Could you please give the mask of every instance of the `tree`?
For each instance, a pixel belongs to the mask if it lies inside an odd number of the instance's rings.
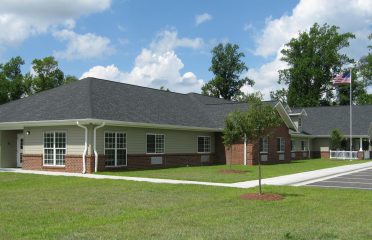
[[[331,133],[330,146],[331,150],[337,150],[341,149],[342,145],[342,143],[344,140],[345,139],[342,133],[337,129],[333,129]]]
[[[58,66],[58,62],[51,56],[40,59],[34,59],[32,62],[32,67],[35,73],[35,76],[33,77],[32,84],[32,88],[34,92],[35,93],[36,93],[56,87],[62,85],[64,82],[64,73],[60,70]]]
[[[256,98],[251,100],[248,104],[248,110],[244,112],[238,111],[233,112],[229,114],[225,120],[225,127],[223,133],[223,140],[226,147],[230,148],[235,143],[241,141],[245,137],[250,140],[253,144],[258,145],[260,139],[266,135],[270,135],[271,131],[275,128],[283,124],[282,120],[276,111],[271,105],[267,104]],[[258,158],[259,178],[259,193],[262,194],[261,178],[261,162]]]
[[[270,92],[270,96],[271,100],[280,101],[283,105],[287,105],[287,97],[288,91],[284,88],[274,91],[272,91]]]
[[[260,99],[261,101],[263,98],[263,94],[259,91],[255,91],[257,92],[249,93],[246,94],[242,92],[240,95],[236,96],[234,100],[238,101],[239,102],[248,102],[252,101],[256,99]]]
[[[366,98],[368,94],[366,90],[365,86],[362,81],[358,80],[357,73],[357,69],[352,69],[352,82],[351,86],[352,96],[352,102],[358,104],[366,104],[367,101],[368,103],[368,99]],[[337,104],[340,105],[350,105],[350,84],[344,84],[336,87],[337,97],[338,95]]]
[[[300,107],[318,106],[327,102],[329,105],[333,96],[331,80],[334,74],[340,72],[341,68],[344,64],[354,62],[347,55],[339,52],[344,48],[349,46],[349,40],[356,37],[350,32],[342,34],[338,33],[338,27],[325,24],[322,27],[315,23],[308,32],[301,32],[297,38],[292,38],[290,42],[286,44],[286,48],[281,51],[284,56],[280,59],[286,62],[289,67],[279,71],[279,82],[288,85],[288,91],[287,98],[289,106]]]
[[[0,64],[0,104],[21,98],[24,94],[23,80],[23,76],[21,71],[21,67],[24,63],[24,61],[21,57],[17,56],[17,57],[12,58],[4,64]]]
[[[160,90],[168,92],[170,92],[169,88],[164,87],[166,86],[162,86],[161,85]]]
[[[243,72],[248,70],[248,69],[242,59],[245,56],[243,52],[239,52],[239,46],[235,44],[228,43],[224,45],[220,43],[212,50],[212,64],[209,70],[213,72],[214,78],[207,83],[202,87],[202,93],[206,95],[220,98],[221,97],[228,100],[232,100],[241,95],[240,88],[246,84],[253,86],[254,85],[254,81],[246,77],[240,79],[240,76]]]

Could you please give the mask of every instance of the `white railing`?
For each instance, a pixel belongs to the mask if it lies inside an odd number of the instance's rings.
[[[332,151],[331,149],[330,154],[330,158],[333,159],[358,159],[358,151]]]

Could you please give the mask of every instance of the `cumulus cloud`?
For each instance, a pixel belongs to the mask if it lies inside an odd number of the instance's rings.
[[[59,26],[70,29],[75,26],[75,20],[81,16],[105,10],[110,7],[111,1],[109,0],[94,0],[90,1],[82,0],[44,0],[22,1],[22,3],[12,0],[1,0],[0,17],[0,30],[3,34],[0,35],[0,45],[5,46],[13,46],[19,44],[29,37],[35,35],[47,32],[49,30],[54,27]]]
[[[66,30],[57,31],[53,33],[54,37],[61,41],[67,41],[67,48],[62,51],[57,51],[53,53],[57,58],[70,60],[83,59],[88,59],[106,56],[113,54],[115,50],[110,43],[110,39],[90,33],[84,34],[78,34],[71,30]]]
[[[212,20],[213,17],[209,14],[208,13],[205,13],[195,16],[195,24],[198,25],[199,25],[205,22]]]
[[[265,27],[259,35],[256,42],[257,46],[254,52],[256,56],[269,57],[275,59],[256,69],[251,69],[247,74],[256,80],[256,84],[255,89],[259,89],[262,87],[263,92],[269,93],[267,86],[271,86],[272,90],[279,88],[277,83],[278,77],[278,70],[285,68],[285,64],[280,62],[280,51],[291,38],[297,37],[300,31],[307,31],[316,21],[320,24],[327,23],[330,25],[335,25],[340,27],[340,32],[353,32],[356,36],[357,40],[351,40],[351,47],[345,51],[348,55],[356,59],[360,58],[366,51],[366,46],[368,45],[367,36],[371,32],[372,16],[372,1],[368,0],[357,0],[353,1],[345,0],[301,0],[292,11],[290,15],[284,15],[279,18],[274,19],[270,17],[266,21]],[[265,98],[270,97],[266,94]]]
[[[82,75],[81,78],[88,77],[94,77],[107,79],[132,84],[157,88],[164,86],[174,91],[181,92],[199,92],[204,81],[198,78],[193,72],[180,73],[184,66],[182,61],[176,54],[175,49],[180,47],[189,48],[198,48],[202,46],[202,40],[197,38],[193,39],[187,38],[179,38],[176,31],[170,31],[166,30],[158,34],[155,40],[151,43],[149,47],[142,49],[141,53],[136,57],[134,66],[132,70],[128,72],[123,72],[114,65],[104,66],[97,66],[93,67]]]

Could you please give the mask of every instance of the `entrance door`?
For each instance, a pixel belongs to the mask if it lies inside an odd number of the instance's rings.
[[[22,167],[22,162],[23,146],[23,134],[21,133],[19,134],[17,134],[17,167]]]

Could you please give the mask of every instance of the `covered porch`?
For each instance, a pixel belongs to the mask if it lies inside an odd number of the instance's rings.
[[[22,165],[23,140],[23,129],[12,129],[8,130],[0,130],[0,168],[10,168],[21,167]]]

